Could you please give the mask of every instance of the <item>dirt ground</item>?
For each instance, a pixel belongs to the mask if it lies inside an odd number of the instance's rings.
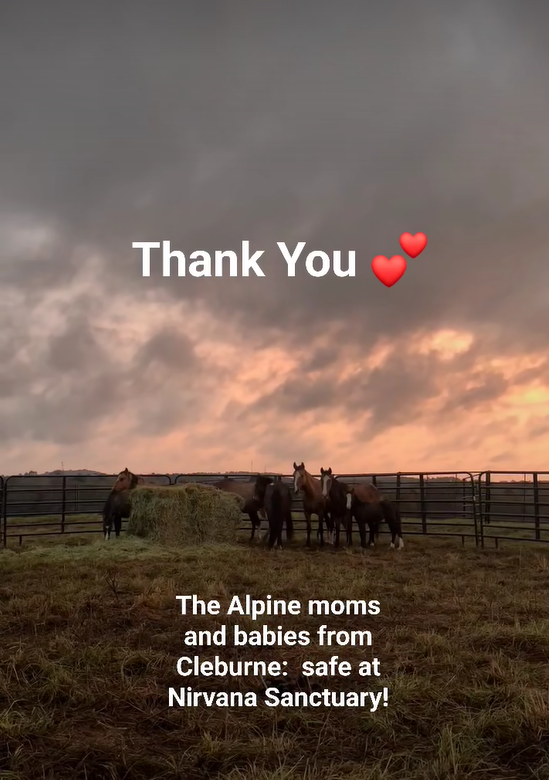
[[[549,553],[544,546],[481,551],[450,541],[407,539],[405,551],[388,551],[386,541],[365,555],[329,549],[306,551],[301,543],[276,553],[248,545],[172,550],[124,539],[106,543],[75,539],[66,544],[16,548],[0,551],[0,777],[4,780],[172,780],[289,780],[488,780],[549,779]],[[203,658],[287,660],[290,678],[296,676],[304,660],[328,659],[334,655],[353,663],[380,658],[381,677],[315,679],[331,691],[389,689],[387,708],[269,708],[262,703],[264,689],[259,678],[181,678],[175,670],[178,657],[196,654]],[[233,595],[290,599],[349,599],[380,600],[380,615],[265,617],[268,626],[312,633],[312,645],[277,648],[186,647],[183,640],[188,629],[218,629],[221,621],[255,631],[263,624],[241,615],[182,617],[175,595],[194,594],[204,599],[218,599],[225,608]],[[258,691],[259,707],[238,709],[168,706],[168,689],[188,686],[207,691]],[[372,647],[321,647],[313,640],[321,623],[338,630],[371,630]]]

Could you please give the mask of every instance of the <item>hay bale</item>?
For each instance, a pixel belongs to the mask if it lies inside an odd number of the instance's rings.
[[[238,529],[242,519],[242,509],[244,502],[242,498],[207,485],[192,483],[170,486],[137,486],[131,493],[131,511],[127,528],[127,534],[149,539],[165,544],[188,546],[211,542],[228,543],[236,541]]]

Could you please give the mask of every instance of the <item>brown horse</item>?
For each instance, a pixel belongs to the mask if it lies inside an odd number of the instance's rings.
[[[398,505],[381,494],[377,487],[371,483],[358,483],[353,485],[347,485],[347,506],[358,523],[361,540],[361,546],[365,548],[365,524],[369,526],[370,531],[369,538],[369,546],[374,546],[381,522],[385,521],[389,527],[392,537],[390,548],[395,548],[398,539],[398,549],[402,549],[404,545],[402,534],[402,527],[400,511]],[[349,530],[349,544],[352,544],[352,524]]]
[[[294,490],[296,494],[301,490],[303,493],[303,507],[307,528],[307,537],[306,546],[310,548],[311,524],[311,515],[315,513],[318,517],[318,527],[317,536],[322,547],[324,544],[324,532],[323,523],[326,516],[328,528],[328,542],[333,544],[333,523],[327,512],[327,501],[323,495],[321,482],[306,471],[303,461],[299,466],[294,462],[293,466],[294,470],[293,474]]]
[[[265,493],[268,485],[272,482],[272,478],[265,475],[258,475],[256,479],[255,483],[239,481],[226,476],[212,485],[219,489],[239,496],[244,499],[243,513],[248,515],[251,521],[252,527],[250,542],[254,540],[256,529],[260,528],[261,522],[259,514],[264,512],[264,505]]]
[[[126,468],[119,473],[105,504],[102,515],[103,517],[103,529],[105,542],[110,539],[111,531],[114,525],[115,536],[119,538],[121,529],[122,519],[129,517],[131,505],[128,496],[128,491],[132,490],[139,484],[144,484],[144,479],[132,473]]]

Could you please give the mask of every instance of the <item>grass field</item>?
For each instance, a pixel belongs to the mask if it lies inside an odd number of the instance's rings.
[[[276,553],[244,545],[175,551],[124,539],[105,544],[72,537],[71,544],[37,545],[0,551],[0,777],[4,780],[176,780],[321,780],[502,780],[506,778],[548,780],[549,770],[549,551],[527,547],[479,552],[454,540],[408,539],[405,551],[369,550],[366,554],[302,549],[301,544]],[[189,653],[182,640],[187,628],[218,628],[217,617],[182,618],[174,596],[188,593],[227,602],[232,594],[286,598],[379,599],[382,614],[368,617],[302,617],[266,618],[268,625],[314,632],[322,622],[335,629],[371,629],[372,648],[318,647],[241,650],[241,658],[285,659],[296,675],[304,659],[326,659],[335,654],[347,661],[380,658],[382,678],[344,678],[323,683],[334,690],[389,688],[389,704],[375,711],[350,709],[285,709],[260,706],[255,709],[168,708],[167,689],[198,682],[175,674],[176,658]],[[193,649],[203,658],[235,658],[235,648]],[[258,679],[232,680],[232,690],[261,689]],[[226,690],[223,678],[200,680],[201,690]],[[249,630],[259,627],[247,618],[235,615],[228,619]]]

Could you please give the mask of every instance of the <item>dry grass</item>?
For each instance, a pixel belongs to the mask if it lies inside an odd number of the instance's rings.
[[[239,496],[205,485],[190,483],[184,485],[164,486],[139,486],[129,494],[131,501],[131,513],[127,526],[127,534],[170,545],[187,546],[204,543],[233,543],[237,541],[237,535],[242,516],[243,499]]]
[[[275,554],[245,545],[176,550],[151,546],[138,540],[89,543],[82,546],[38,546],[0,552],[0,778],[7,780],[176,780],[290,780],[464,780],[547,779],[549,775],[549,556],[544,550],[519,549],[479,552],[451,541],[408,540],[404,552],[370,551],[364,556],[340,551],[306,551],[300,545]],[[389,706],[374,713],[349,709],[168,709],[167,689],[183,685],[175,670],[176,659],[186,653],[183,634],[188,627],[217,628],[216,618],[185,619],[179,615],[175,595],[189,593],[226,602],[231,594],[288,598],[344,598],[380,599],[380,617],[328,619],[333,628],[369,628],[373,631],[374,647],[359,649],[308,647],[241,651],[241,658],[285,658],[296,674],[304,658],[320,659],[335,654],[346,660],[380,657],[383,675],[373,685],[390,687]],[[313,631],[326,619],[302,616],[265,620],[270,624]],[[330,683],[332,688],[372,689],[368,678]],[[226,682],[211,678],[199,682],[204,690],[225,689]],[[233,682],[233,689],[256,688],[256,679]],[[240,616],[231,620],[249,629],[258,626]],[[212,658],[220,649],[202,648],[201,657]],[[228,647],[219,654],[234,659],[236,649]]]

